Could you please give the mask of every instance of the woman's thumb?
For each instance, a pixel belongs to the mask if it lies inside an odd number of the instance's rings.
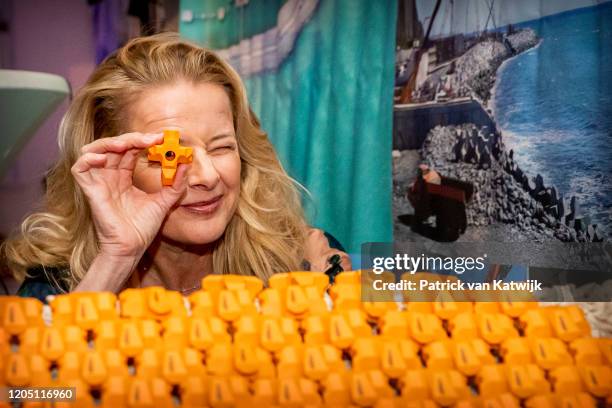
[[[168,210],[172,207],[182,198],[186,191],[187,187],[187,178],[186,174],[189,167],[189,165],[183,164],[179,164],[172,186],[164,186],[158,194],[161,201],[166,210]]]

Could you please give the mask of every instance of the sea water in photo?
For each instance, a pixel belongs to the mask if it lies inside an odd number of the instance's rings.
[[[577,197],[583,214],[590,216],[590,221],[604,227],[609,236],[612,232],[612,1],[595,7],[576,10],[524,23],[520,25],[533,28],[542,40],[539,46],[505,62],[499,71],[493,104],[496,118],[502,130],[506,145],[515,150],[515,157],[521,167],[532,177],[539,173],[544,177],[545,185],[555,185],[567,200],[573,195]]]

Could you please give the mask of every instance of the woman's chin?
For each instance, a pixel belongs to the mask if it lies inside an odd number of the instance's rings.
[[[170,225],[166,224],[162,230],[162,234],[167,238],[182,244],[193,245],[203,245],[215,242],[223,236],[227,223],[216,217],[216,219],[211,219],[204,221],[196,221],[184,222],[177,225]]]

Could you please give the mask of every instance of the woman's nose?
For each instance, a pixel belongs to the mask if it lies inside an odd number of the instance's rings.
[[[220,180],[220,176],[215,167],[213,159],[205,152],[198,149],[194,149],[191,167],[188,173],[188,182],[190,187],[202,187],[208,190],[214,189]]]

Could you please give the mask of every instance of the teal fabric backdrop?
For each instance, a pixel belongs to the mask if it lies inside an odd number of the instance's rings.
[[[340,240],[350,253],[358,253],[363,242],[392,240],[391,193],[391,159],[395,32],[397,7],[395,1],[335,0],[321,0],[310,19],[301,30],[289,55],[276,69],[246,77],[245,82],[253,109],[259,116],[289,174],[305,186],[312,193],[312,198],[305,198],[304,203],[311,224],[330,232]],[[207,20],[181,24],[181,34],[206,46],[218,44],[232,45],[222,38],[235,38],[235,24]],[[251,18],[251,7],[254,19],[262,17],[261,6],[266,5],[272,13],[277,13],[283,3],[251,0],[242,10],[230,10],[225,18],[242,12],[246,21]],[[181,1],[181,11],[201,6],[201,2]],[[206,3],[210,10],[227,5],[228,1],[215,1]],[[268,22],[259,26],[263,31],[270,28],[268,16]]]

